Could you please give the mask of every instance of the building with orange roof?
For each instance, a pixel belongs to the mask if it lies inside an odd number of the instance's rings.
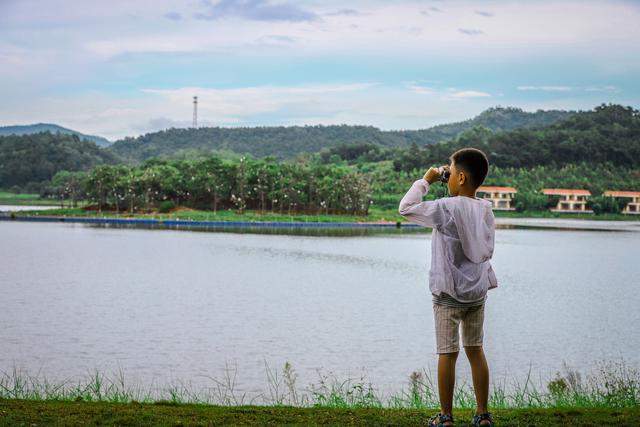
[[[492,202],[492,206],[494,210],[516,210],[512,205],[513,197],[518,191],[513,187],[491,186],[479,186],[477,192],[483,194],[483,198]]]
[[[622,211],[623,214],[640,214],[640,191],[605,191],[604,196],[619,198],[626,198],[631,199],[627,204]]]
[[[593,211],[586,208],[587,200],[592,194],[587,190],[579,189],[544,188],[546,189],[542,189],[542,193],[549,196],[560,196],[558,203],[555,208],[549,209],[554,212],[579,213],[593,213]]]

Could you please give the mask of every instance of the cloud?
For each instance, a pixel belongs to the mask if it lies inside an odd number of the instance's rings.
[[[340,104],[334,104],[336,96],[341,97],[366,91],[377,84],[364,82],[362,83],[328,84],[316,84],[289,86],[273,86],[269,85],[222,89],[201,87],[188,87],[173,89],[142,89],[143,93],[158,96],[165,100],[167,105],[181,105],[186,103],[196,94],[199,98],[199,108],[203,113],[203,117],[207,115],[218,118],[225,122],[246,118],[253,115],[268,114],[287,111],[289,115],[291,111],[312,109],[316,113],[324,108],[335,109]]]
[[[361,15],[361,13],[355,9],[351,9],[345,8],[346,9],[335,10],[337,11],[325,13],[326,16],[356,16]]]
[[[270,44],[289,44],[294,43],[297,39],[293,37],[284,35],[266,35],[257,39],[257,43]]]
[[[227,17],[234,17],[258,21],[284,21],[295,22],[312,21],[318,19],[318,15],[314,12],[300,8],[294,4],[286,3],[273,4],[269,3],[265,0],[222,0],[214,4],[209,0],[205,0],[204,3],[207,9],[206,13],[195,13],[194,18],[202,20],[214,20]]]
[[[449,95],[450,97],[458,99],[469,98],[483,98],[490,97],[492,96],[488,93],[479,91],[470,90],[466,90],[468,91],[455,91]]]
[[[190,128],[192,125],[192,120],[176,120],[163,116],[152,118],[145,122],[136,129],[139,132],[145,133],[151,130],[165,130],[171,128]],[[223,122],[214,122],[210,120],[201,120],[199,117],[198,122],[199,127],[213,127],[223,125],[231,125],[239,122],[239,120],[228,119]]]
[[[518,86],[516,90],[523,91],[535,91],[556,92],[564,92],[571,91],[573,88],[569,86]]]
[[[332,84],[316,84],[292,86],[257,86],[237,88],[223,89],[200,87],[189,87],[173,89],[153,89],[155,88],[142,89],[142,92],[147,93],[158,94],[169,97],[186,96],[192,92],[205,93],[211,95],[217,96],[225,94],[241,95],[264,94],[320,94],[330,92],[347,92],[358,91],[370,88],[377,85],[377,83],[369,82],[358,82],[356,83]]]
[[[425,86],[421,83],[425,81],[410,81],[403,84],[410,91],[418,95],[432,95],[436,96],[441,100],[454,100],[478,98],[489,98],[493,96],[486,92],[474,90],[459,90],[455,88],[449,88],[445,89],[432,86]]]
[[[584,89],[585,91],[590,92],[619,92],[619,90],[616,86],[610,85],[606,85],[604,86],[589,86]]]
[[[638,106],[638,74],[640,67],[640,6],[625,1],[579,2],[571,0],[536,2],[428,2],[414,0],[341,2],[281,0],[190,0],[184,3],[173,0],[110,0],[104,3],[79,0],[27,0],[0,2],[0,92],[6,95],[0,110],[1,122],[55,121],[91,133],[103,133],[110,137],[134,133],[137,126],[147,126],[150,119],[166,117],[190,122],[189,96],[184,103],[169,101],[158,94],[140,93],[141,88],[171,88],[189,86],[251,87],[266,98],[230,90],[218,94],[232,113],[212,106],[208,116],[218,124],[240,120],[245,125],[281,124],[304,120],[361,123],[390,128],[415,128],[471,115],[499,100],[510,105],[539,105],[590,108],[606,100]],[[264,85],[277,84],[285,87],[368,80],[383,81],[387,84],[355,91],[311,92],[296,94]],[[451,95],[469,89],[488,92],[489,96]],[[253,113],[253,101],[264,109]],[[414,118],[428,110],[430,118]],[[201,11],[204,21],[191,18]],[[463,33],[458,29],[476,30],[476,34]],[[411,88],[403,82],[416,80]],[[477,12],[496,14],[490,18]],[[204,114],[208,100],[202,99]],[[440,81],[427,82],[420,76]]]
[[[182,20],[182,16],[180,13],[173,11],[172,11],[165,13],[163,16],[167,19],[175,21],[179,21]]]
[[[145,119],[136,121],[152,127],[148,117],[159,118],[151,124],[163,127],[188,124],[191,108],[190,102],[193,95],[199,96],[199,118],[215,126],[222,125],[240,126],[334,124],[367,124],[384,128],[402,129],[427,127],[434,124],[469,117],[490,106],[490,96],[481,92],[454,92],[444,89],[439,91],[415,82],[404,82],[403,87],[395,87],[369,82],[362,82],[335,84],[309,84],[290,86],[258,86],[231,88],[184,87],[172,89],[145,89],[144,93],[151,97],[147,101],[153,107]],[[473,100],[465,103],[465,98],[481,98],[480,102]],[[161,118],[172,117],[175,122]],[[450,92],[453,97],[442,96]],[[413,91],[407,94],[406,87]],[[426,96],[432,91],[434,96]]]
[[[433,12],[437,13],[441,13],[444,12],[440,9],[434,6],[430,7],[429,6],[428,10],[421,10],[420,13],[421,14],[425,16],[430,16],[432,11]]]
[[[466,35],[473,36],[484,34],[484,33],[482,30],[476,29],[458,28],[458,32],[459,32]]]
[[[495,15],[492,13],[487,11],[479,10],[474,10],[475,14],[486,17],[492,17]]]
[[[591,92],[602,93],[619,93],[620,89],[613,85],[590,85],[588,86],[518,86],[516,90],[523,91],[531,91],[554,92],[568,92],[573,91],[574,93],[577,91]]]
[[[410,82],[406,84],[406,86],[409,90],[417,94],[424,95],[431,95],[435,93],[435,90],[432,88],[420,85],[414,82]]]
[[[56,0],[68,2],[68,15],[55,19],[43,16],[45,11],[52,12],[53,7],[38,9],[35,16],[29,14],[30,9],[22,5],[20,16],[14,11],[6,17],[0,16],[0,39],[27,46],[32,57],[40,57],[45,47],[77,58],[102,61],[124,54],[135,56],[148,53],[171,54],[176,53],[249,55],[253,53],[265,54],[255,42],[262,36],[276,33],[305,40],[304,49],[297,54],[321,57],[377,54],[413,57],[426,53],[448,57],[480,57],[487,60],[520,57],[529,61],[533,58],[570,52],[577,57],[614,56],[620,60],[598,61],[599,70],[609,66],[613,73],[627,72],[628,64],[637,67],[640,63],[637,55],[633,55],[640,40],[640,30],[635,30],[632,23],[640,19],[640,8],[636,11],[609,4],[587,2],[578,9],[573,3],[550,3],[543,6],[534,1],[516,5],[509,2],[480,6],[473,2],[424,3],[409,1],[348,3],[286,0],[194,0],[177,4],[167,0],[128,2],[124,0],[110,0],[111,8],[100,2],[93,2],[90,8],[71,7],[79,0]],[[164,12],[180,14],[183,23],[197,13],[202,20],[193,20],[187,25],[168,25]],[[153,3],[160,13],[144,16],[145,2]],[[291,21],[302,19],[315,19],[308,25],[291,25]],[[252,19],[255,25],[238,25],[238,19]],[[473,11],[495,13],[494,18],[484,18]],[[443,8],[445,13],[434,12],[428,9],[431,4]],[[431,19],[421,15],[421,11],[432,15]],[[568,16],[561,23],[557,16]],[[59,60],[57,66],[63,66],[65,62]],[[97,53],[80,58],[85,53]]]
[[[203,50],[205,46],[203,40],[192,39],[186,36],[168,37],[149,35],[148,36],[132,37],[116,37],[104,40],[96,40],[85,43],[84,49],[101,58],[110,58],[122,54],[155,52],[156,53],[172,53]]]

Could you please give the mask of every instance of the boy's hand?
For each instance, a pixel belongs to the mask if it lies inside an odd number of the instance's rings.
[[[442,166],[444,167],[436,168],[432,167],[425,173],[424,178],[429,184],[432,184],[440,179],[442,172],[446,166]]]

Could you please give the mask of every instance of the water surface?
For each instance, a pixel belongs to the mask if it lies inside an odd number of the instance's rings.
[[[109,372],[120,369],[140,384],[162,384],[178,380],[198,385],[207,383],[207,376],[219,376],[227,362],[237,365],[239,386],[246,390],[266,390],[264,362],[277,367],[290,360],[304,385],[316,380],[318,368],[340,376],[366,374],[373,384],[389,390],[402,388],[412,370],[435,367],[432,308],[426,282],[430,239],[429,234],[383,235],[351,237],[292,236],[101,228],[75,224],[0,221],[0,371],[17,366],[61,378],[83,375],[95,368]],[[501,285],[489,295],[486,318],[486,349],[495,377],[522,376],[531,368],[535,375],[550,376],[565,363],[580,370],[592,369],[594,362],[622,358],[633,364],[639,364],[640,334],[636,331],[640,321],[640,266],[638,262],[639,232],[527,230],[497,230],[494,267]],[[465,359],[461,358],[461,377],[469,377]]]

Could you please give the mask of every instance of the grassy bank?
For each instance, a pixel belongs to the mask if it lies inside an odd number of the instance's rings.
[[[372,211],[368,216],[342,215],[336,215],[284,214],[255,211],[246,211],[242,214],[232,210],[225,210],[217,212],[182,208],[166,213],[155,212],[131,214],[127,212],[104,211],[100,212],[78,208],[67,208],[42,211],[23,211],[15,215],[56,216],[97,217],[114,217],[168,219],[175,219],[199,221],[237,221],[260,222],[395,222],[403,219],[396,212],[377,210]]]
[[[192,404],[170,404],[162,402],[144,404],[140,403],[77,402],[49,401],[0,400],[0,425],[127,425],[283,425],[314,425],[318,424],[333,425],[425,425],[428,419],[435,411],[411,409],[357,408],[348,409],[330,408],[263,407],[249,406],[228,407]],[[559,409],[518,409],[493,411],[496,421],[500,426],[597,426],[601,425],[634,426],[640,425],[640,408],[606,409],[563,408]],[[458,426],[468,425],[472,410],[459,410],[454,413]]]
[[[133,213],[125,212],[85,210],[81,208],[74,208],[54,209],[43,211],[23,211],[15,215],[56,216],[101,217],[151,218],[160,219],[175,219],[201,221],[236,221],[259,222],[356,222],[360,223],[369,222],[373,223],[380,222],[394,223],[399,222],[407,222],[393,209],[382,209],[373,207],[367,216],[346,215],[304,214],[281,214],[267,211],[263,212],[257,211],[247,211],[240,213],[234,210],[210,211],[181,208],[165,213],[156,212],[144,213]],[[495,211],[495,217],[518,218],[548,218],[623,221],[640,220],[640,215],[605,214],[601,215],[587,214],[568,214],[542,211],[522,212],[509,212]]]
[[[382,391],[368,380],[365,375],[347,378],[319,370],[317,380],[302,387],[298,382],[298,374],[292,365],[286,361],[280,369],[269,366],[265,361],[265,387],[262,391],[251,386],[252,392],[247,391],[247,384],[243,384],[236,364],[228,362],[219,375],[205,375],[206,381],[197,387],[189,382],[176,381],[166,384],[154,381],[148,386],[130,382],[123,371],[108,375],[98,371],[88,375],[60,380],[48,378],[40,372],[33,374],[18,368],[0,374],[0,399],[126,403],[136,402],[151,403],[162,401],[174,404],[200,404],[230,406],[258,405],[271,406],[358,408],[433,409],[439,406],[436,383],[431,373],[424,370],[412,372],[406,380],[406,385],[396,390]],[[550,379],[544,381],[529,373],[522,379],[493,378],[488,404],[494,409],[571,408],[640,408],[640,370],[621,362],[599,362],[592,371],[584,374],[565,366]],[[473,388],[469,381],[461,378],[457,383],[454,395],[454,406],[459,409],[472,409],[476,406]]]
[[[50,199],[46,199],[40,198],[38,194],[19,194],[8,192],[0,191],[0,205],[22,205],[35,206],[51,206],[60,205],[60,203],[54,200]]]
[[[425,370],[413,372],[408,378],[407,387],[388,395],[383,394],[363,377],[346,379],[320,373],[318,381],[305,387],[298,387],[296,370],[287,362],[281,369],[272,369],[265,363],[267,389],[252,394],[242,390],[238,381],[237,366],[229,363],[219,377],[208,377],[211,383],[198,389],[181,382],[163,386],[156,383],[149,387],[130,385],[121,371],[111,377],[98,372],[83,378],[55,381],[17,369],[0,374],[0,425],[28,425],[41,424],[80,425],[95,424],[118,425],[172,425],[255,424],[420,425],[437,412],[438,402],[434,379]],[[489,404],[499,424],[504,426],[603,425],[640,425],[640,371],[621,362],[602,362],[586,376],[565,366],[548,382],[535,384],[531,374],[520,380],[493,382]],[[455,414],[464,426],[476,406],[471,384],[459,380],[454,397]]]

